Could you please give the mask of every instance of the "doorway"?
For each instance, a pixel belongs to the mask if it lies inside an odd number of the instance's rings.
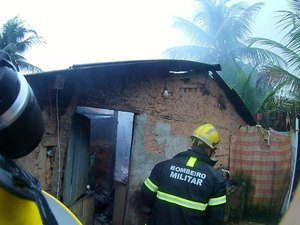
[[[93,207],[93,218],[94,222],[91,221],[91,212],[87,215],[83,215],[84,209],[77,213],[86,224],[95,224],[100,225],[105,224],[109,224],[113,221],[113,225],[119,225],[123,224],[126,199],[126,193],[128,178],[130,158],[132,140],[134,113],[111,110],[78,106],[73,118],[72,130],[70,134],[65,173],[64,180],[64,197],[64,203],[68,206],[73,205],[80,201],[87,195],[92,196]],[[75,181],[82,184],[79,188]],[[82,208],[85,204],[81,204]],[[89,216],[89,219],[84,218]],[[118,202],[118,204],[113,203]]]

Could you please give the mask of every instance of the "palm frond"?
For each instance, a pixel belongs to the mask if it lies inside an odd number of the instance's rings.
[[[300,12],[300,2],[297,0],[289,0],[289,4],[294,11],[296,12]]]
[[[33,46],[38,44],[42,44],[46,43],[41,37],[31,36],[27,38],[16,44],[16,48],[18,53],[24,53],[28,51]]]
[[[215,49],[189,45],[183,45],[185,46],[173,47],[166,50],[162,53],[163,58],[182,59],[196,61],[206,63],[212,63],[210,62],[215,61],[217,60],[210,57],[211,56],[215,55],[212,53]]]
[[[174,17],[173,20],[173,27],[181,31],[186,39],[187,40],[191,43],[189,44],[199,45],[203,45],[207,46],[211,45],[211,38],[207,33],[197,26],[191,22],[183,18],[179,17]]]
[[[25,61],[27,60],[21,55],[23,54],[35,45],[39,44],[43,44],[45,43],[42,37],[38,36],[36,31],[27,27],[21,19],[17,16],[6,22],[3,26],[1,30],[0,39],[0,48],[6,51],[10,55],[15,66],[19,70],[21,69],[30,70],[37,72],[41,69]]]
[[[287,43],[287,46],[292,48],[300,46],[297,44],[299,43],[300,23],[300,16],[297,11],[297,13],[296,13],[289,11],[277,11],[279,19],[279,21],[277,23],[278,28],[282,29],[279,31],[284,34],[284,37],[282,41],[285,43]]]
[[[231,23],[232,30],[230,31],[234,32],[234,36],[242,40],[243,40],[248,36],[251,34],[252,26],[255,25],[255,19],[264,5],[264,3],[260,2],[249,6],[248,4],[243,2],[239,2],[230,7],[229,10],[228,16],[229,20],[227,21],[228,25],[225,27],[229,27]]]
[[[300,79],[282,68],[277,66],[271,67],[266,67],[264,72],[265,76],[261,76],[257,83],[257,88],[259,89],[263,88],[268,90],[268,94],[265,99],[261,106],[261,110],[279,110],[277,109],[283,110],[285,106],[289,105],[291,103],[297,103],[299,98],[300,84]],[[300,105],[298,105],[299,110],[300,109]]]
[[[251,43],[249,44],[250,46],[255,44],[269,48],[270,51],[278,52],[277,55],[282,55],[282,57],[281,58],[285,60],[287,65],[289,66],[289,70],[291,70],[295,72],[299,77],[300,73],[300,55],[294,51],[286,45],[283,44],[275,41],[263,38],[252,38],[250,39],[249,39]],[[279,65],[281,64],[276,64]]]
[[[33,72],[35,73],[42,72],[42,69],[31,64],[25,61],[23,61],[19,60],[18,63],[20,69],[24,72]]]
[[[288,95],[290,95],[296,91],[294,90],[300,90],[300,78],[291,73],[289,73],[286,69],[285,71],[282,67],[276,66],[272,65],[274,66],[266,66],[263,71],[266,76],[264,76],[261,78],[265,80],[266,82],[267,80],[267,85],[270,84],[275,87],[283,84],[284,83],[288,84],[285,93]]]
[[[249,61],[253,66],[260,64],[260,65],[269,64],[273,64],[282,66],[286,66],[286,63],[284,59],[279,55],[267,49],[252,47],[242,46],[244,47],[239,47],[232,50],[232,57],[238,58],[245,61]]]

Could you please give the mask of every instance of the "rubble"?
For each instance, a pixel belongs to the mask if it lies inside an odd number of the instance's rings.
[[[94,221],[94,225],[111,225],[112,223],[113,211],[114,195],[114,191],[111,191],[111,192],[103,190],[99,188],[100,189],[95,190],[95,195],[94,193],[95,198],[95,202]]]

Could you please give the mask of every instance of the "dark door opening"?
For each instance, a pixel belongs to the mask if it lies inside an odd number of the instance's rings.
[[[126,191],[128,179],[130,157],[134,114],[129,112],[124,112],[104,109],[84,107],[77,107],[74,119],[68,148],[64,187],[64,195],[69,196],[71,191],[72,198],[66,198],[66,206],[71,206],[81,201],[83,196],[88,194],[94,205],[93,210],[89,209],[88,215],[83,215],[84,210],[83,207],[88,204],[81,203],[79,209],[76,210],[86,225],[93,224],[97,225],[113,223],[115,225],[123,225],[126,199]],[[83,184],[81,188],[71,188],[74,180],[80,180]],[[85,118],[84,123],[77,118]],[[89,124],[85,127],[83,124]],[[85,152],[83,157],[82,151]]]

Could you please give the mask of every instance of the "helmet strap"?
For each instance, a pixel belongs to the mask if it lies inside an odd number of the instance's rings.
[[[210,148],[210,153],[208,153],[209,158],[212,158],[210,157],[214,156],[215,150]]]
[[[193,149],[201,153],[203,153],[209,156],[210,158],[213,155],[214,151],[207,145],[200,140],[199,141],[202,143],[200,144],[199,144],[198,139],[194,139],[192,142],[192,149]]]

